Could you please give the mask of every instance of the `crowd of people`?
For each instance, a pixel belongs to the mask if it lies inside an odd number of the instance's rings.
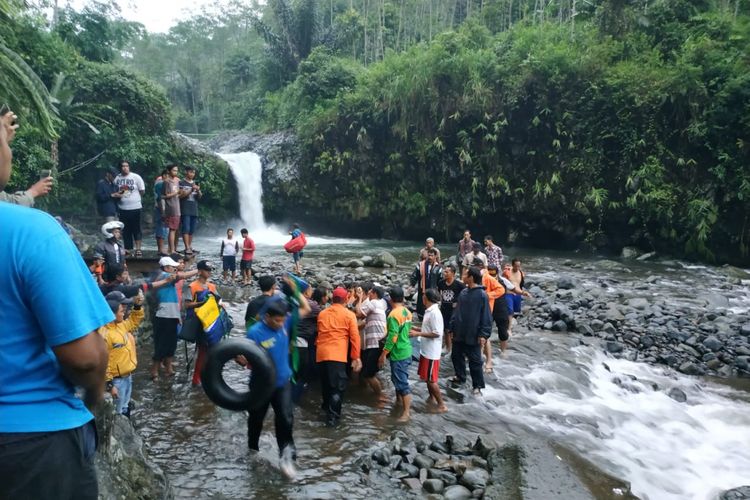
[[[193,169],[187,168],[185,179],[178,179],[178,167],[170,164],[154,182],[157,249],[160,254],[159,270],[148,278],[133,280],[128,270],[128,258],[142,256],[141,213],[145,184],[125,160],[107,173],[95,190],[104,239],[96,248],[94,262],[87,268],[68,234],[46,213],[22,206],[24,197],[0,204],[0,275],[10,277],[0,297],[0,322],[7,328],[0,340],[0,364],[6,368],[0,374],[0,475],[11,480],[0,483],[0,498],[63,497],[96,498],[96,479],[93,467],[96,433],[92,412],[106,391],[113,396],[117,413],[130,416],[133,375],[138,365],[135,335],[149,310],[153,327],[153,352],[149,371],[152,381],[175,376],[174,357],[181,332],[212,297],[220,310],[223,303],[212,277],[215,268],[208,259],[198,261],[194,270],[185,269],[195,252],[192,243],[201,191]],[[438,384],[442,357],[449,356],[455,372],[449,382],[458,388],[467,382],[467,365],[473,393],[479,395],[492,368],[493,353],[490,344],[493,322],[504,354],[514,317],[521,313],[526,279],[518,258],[505,265],[501,248],[487,235],[480,245],[467,230],[458,245],[456,259],[443,261],[433,238],[428,238],[410,278],[410,287],[393,286],[387,289],[377,283],[345,283],[330,290],[307,283],[294,274],[257,276],[260,294],[248,302],[245,318],[246,337],[266,350],[275,367],[275,386],[269,401],[248,413],[248,446],[257,451],[266,412],[273,407],[282,473],[293,478],[296,453],[293,436],[293,407],[317,380],[326,425],[336,426],[342,417],[345,395],[352,378],[358,377],[380,402],[388,394],[379,373],[388,362],[399,421],[409,421],[412,409],[411,363],[417,360],[417,377],[427,385],[427,406],[437,413],[449,410]],[[235,279],[237,255],[241,256],[240,277],[246,285],[252,283],[255,244],[244,228],[238,240],[230,227],[220,249],[224,279]],[[0,189],[8,182],[17,117],[12,112],[0,117]],[[201,386],[201,370],[213,344],[197,340],[192,385]],[[50,274],[73,284],[63,293],[48,284]],[[293,251],[294,272],[300,273],[302,250]],[[182,232],[184,251],[177,253],[177,230]],[[303,234],[297,224],[289,230],[292,240]],[[414,311],[408,305],[407,297],[416,296]],[[247,365],[247,360],[237,357],[237,364]]]

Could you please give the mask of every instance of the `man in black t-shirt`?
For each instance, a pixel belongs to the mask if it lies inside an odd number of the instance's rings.
[[[452,336],[449,330],[450,322],[455,308],[457,304],[459,294],[466,287],[460,280],[456,279],[456,269],[453,264],[449,264],[443,267],[443,279],[438,282],[438,287],[441,297],[441,301],[440,310],[443,316],[445,332],[443,337],[446,350],[450,353],[452,349]]]
[[[268,275],[259,277],[258,282],[262,294],[254,298],[249,302],[246,310],[245,319],[246,327],[248,328],[255,324],[258,320],[258,315],[268,299],[274,296],[277,288],[277,283],[275,277]]]

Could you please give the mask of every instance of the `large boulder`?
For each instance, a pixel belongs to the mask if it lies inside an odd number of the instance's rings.
[[[373,260],[372,265],[374,267],[390,267],[394,268],[398,265],[396,259],[390,252],[384,251],[376,256]]]
[[[627,260],[636,259],[643,254],[638,248],[629,246],[623,248],[621,252],[621,258]]]

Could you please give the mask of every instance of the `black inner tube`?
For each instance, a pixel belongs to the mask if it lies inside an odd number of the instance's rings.
[[[275,367],[268,353],[256,344],[246,339],[229,339],[209,348],[206,362],[201,373],[202,386],[209,399],[217,405],[228,410],[237,411],[253,410],[266,402],[270,397],[275,387]],[[245,356],[252,368],[248,392],[239,392],[228,385],[223,377],[223,367],[228,362],[234,362],[234,358],[239,355]]]

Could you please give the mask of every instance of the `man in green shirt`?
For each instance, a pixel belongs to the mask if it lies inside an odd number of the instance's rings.
[[[403,305],[404,293],[402,287],[396,286],[389,290],[392,306],[392,310],[387,319],[387,327],[386,342],[378,362],[380,368],[384,367],[386,355],[390,357],[391,376],[397,394],[396,405],[403,405],[403,412],[397,421],[404,422],[409,421],[410,415],[411,394],[408,377],[408,370],[411,363],[412,351],[410,336],[412,313]]]

